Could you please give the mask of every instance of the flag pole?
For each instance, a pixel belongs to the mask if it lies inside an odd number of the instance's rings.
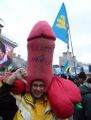
[[[76,76],[76,71],[75,58],[73,48],[73,46],[71,38],[70,27],[69,28],[69,39],[71,43],[72,54],[73,60],[74,58],[74,64],[75,74]]]
[[[69,41],[68,39],[67,48],[67,59],[69,62]]]

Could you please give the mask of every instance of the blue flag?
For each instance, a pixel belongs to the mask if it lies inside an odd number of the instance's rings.
[[[56,18],[52,28],[56,36],[57,37],[63,41],[67,44],[68,44],[69,38],[68,29],[69,31],[69,25],[67,16],[66,9],[64,3],[63,3],[59,12]]]
[[[69,67],[69,63],[68,59],[65,63],[63,68],[62,69],[61,74],[63,74],[67,72],[70,66]]]

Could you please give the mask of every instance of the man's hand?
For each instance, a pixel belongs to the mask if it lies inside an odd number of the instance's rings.
[[[28,76],[26,69],[22,68],[17,69],[11,76],[10,76],[3,81],[7,83],[7,84],[12,85],[13,84],[15,80],[18,80],[16,79],[23,81],[26,85],[27,83],[28,82],[24,79]]]

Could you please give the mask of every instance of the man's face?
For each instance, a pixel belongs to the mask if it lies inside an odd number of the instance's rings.
[[[37,98],[37,99],[42,97],[44,93],[45,86],[43,81],[41,80],[36,80],[32,82],[31,88],[31,92],[34,97]]]
[[[2,60],[3,59],[5,54],[3,54],[5,53],[1,51],[1,48],[0,51],[0,60]]]

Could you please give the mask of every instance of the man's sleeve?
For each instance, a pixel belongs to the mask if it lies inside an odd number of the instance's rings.
[[[16,101],[14,97],[10,94],[10,89],[11,91],[12,86],[7,84],[3,82],[0,82],[0,116],[4,117],[2,118],[5,119],[10,120],[8,119],[12,120],[10,119],[13,118],[17,110],[18,109],[16,105]]]
[[[91,93],[87,93],[89,94],[85,94],[83,97],[83,104],[85,117],[86,120],[91,120]]]

